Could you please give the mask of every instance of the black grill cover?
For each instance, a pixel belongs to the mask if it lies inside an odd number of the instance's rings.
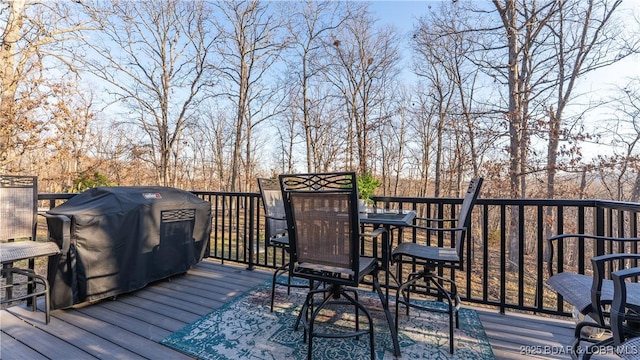
[[[52,209],[47,213],[66,216],[71,219],[69,243],[63,245],[63,222],[56,217],[47,217],[52,239],[63,249],[62,254],[49,260],[48,278],[51,288],[51,303],[53,309],[65,308],[82,302],[93,301],[139,289],[154,281],[185,272],[202,259],[209,243],[211,228],[211,205],[189,192],[167,187],[98,187],[77,195],[61,205]]]

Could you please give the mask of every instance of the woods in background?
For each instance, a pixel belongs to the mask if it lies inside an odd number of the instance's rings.
[[[588,78],[639,55],[640,21],[620,0],[526,1],[519,0],[416,2],[409,34],[379,19],[369,2],[163,1],[69,1],[41,2],[18,0],[1,2],[0,13],[2,44],[0,48],[0,170],[4,173],[39,175],[41,192],[73,192],[92,184],[145,185],[154,184],[201,190],[256,191],[255,177],[287,172],[315,172],[344,169],[372,175],[383,182],[377,193],[394,196],[458,196],[471,176],[485,176],[484,197],[590,197],[636,201],[640,195],[639,131],[640,78],[624,77],[604,90],[592,91],[584,85]]]

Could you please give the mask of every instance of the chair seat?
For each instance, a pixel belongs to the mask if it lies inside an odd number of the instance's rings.
[[[308,272],[312,273],[323,272],[352,276],[354,272],[350,269],[332,266],[328,266],[317,264],[299,263],[296,267],[296,273],[301,273]],[[369,257],[360,257],[359,264],[360,269],[359,270],[360,274],[367,274],[375,268],[376,264],[376,259]]]
[[[409,242],[405,242],[398,245],[393,251],[392,255],[394,259],[399,256],[406,256],[421,260],[428,261],[448,262],[455,263],[459,262],[460,260],[455,248],[439,247],[427,246]]]
[[[564,300],[576,307],[582,314],[587,314],[591,309],[591,287],[593,280],[592,276],[567,272],[563,272],[554,275],[547,280],[547,283],[554,291],[563,296]],[[627,287],[627,300],[630,305],[640,306],[640,284],[636,283],[630,283]],[[613,284],[612,280],[605,279],[602,284],[601,297],[603,303],[611,303],[613,299]]]
[[[43,256],[49,256],[59,254],[60,250],[57,245],[53,242],[20,241],[18,242],[6,242],[0,243],[0,263],[4,264],[26,259],[28,259]]]

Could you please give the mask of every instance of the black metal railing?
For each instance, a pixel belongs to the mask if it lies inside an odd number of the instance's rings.
[[[640,204],[594,200],[500,199],[478,199],[473,210],[471,226],[465,242],[465,261],[463,270],[441,270],[453,271],[464,301],[494,306],[502,312],[512,309],[544,314],[571,316],[571,310],[545,283],[548,274],[548,237],[560,233],[576,232],[600,235],[633,237],[638,235]],[[256,266],[272,268],[282,265],[286,255],[282,250],[268,247],[264,234],[265,219],[259,193],[248,193],[193,191],[196,195],[210,202],[212,207],[212,230],[209,257],[244,264],[251,268]],[[441,214],[449,218],[455,218],[463,199],[441,198],[374,197],[375,205],[382,208],[415,210],[420,217],[435,217]],[[621,250],[579,240],[562,246],[556,253],[553,266],[568,271],[591,273],[590,259],[594,255]],[[428,239],[414,228],[394,231],[393,241],[437,241],[439,245],[446,244],[448,238]],[[41,211],[53,207],[72,197],[74,194],[39,194]]]

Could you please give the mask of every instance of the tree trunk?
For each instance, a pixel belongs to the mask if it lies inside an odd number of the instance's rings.
[[[16,44],[20,37],[20,32],[22,27],[25,2],[24,0],[9,1],[9,10],[8,19],[0,47],[0,156],[0,170],[4,170],[4,163],[12,158],[10,152],[14,150],[14,146],[12,146],[12,130],[14,125],[12,120],[15,116],[14,106],[15,102],[15,97],[18,85],[15,60]]]

